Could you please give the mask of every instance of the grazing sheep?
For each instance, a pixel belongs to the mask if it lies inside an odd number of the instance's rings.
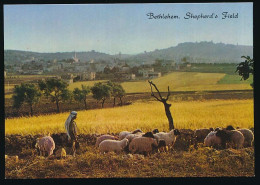
[[[202,129],[196,129],[194,133],[194,137],[197,143],[203,143],[204,141],[204,140],[208,134],[212,131],[213,131],[213,128],[208,129],[206,128]]]
[[[132,134],[139,134],[143,132],[139,129],[137,129],[131,132],[127,131],[123,131],[119,133],[119,140],[120,140],[124,139],[127,135]]]
[[[55,149],[55,143],[53,139],[51,138],[53,137],[47,136],[41,138],[37,138],[36,142],[35,147],[39,149],[40,153],[40,155],[41,157],[43,153],[44,156],[46,151],[48,153],[48,157],[53,154],[53,150]]]
[[[225,129],[226,130],[235,130],[233,126],[232,125],[228,125]]]
[[[133,133],[128,131],[127,131],[123,131],[119,133],[119,140],[125,139],[124,138],[128,135]]]
[[[154,134],[159,133],[159,130],[157,128],[153,130],[152,133]]]
[[[141,136],[143,137],[147,137],[154,138],[154,136],[152,132],[146,132],[146,133]]]
[[[166,144],[166,146],[170,147],[169,148],[173,146],[176,140],[176,136],[179,135],[180,135],[180,133],[178,129],[174,129],[172,130],[168,133],[161,132],[154,134],[154,136],[158,143],[160,139],[161,139],[165,140]]]
[[[109,135],[103,135],[99,137],[98,137],[96,141],[95,147],[98,147],[101,142],[108,139],[113,140],[117,140],[117,137]]]
[[[218,130],[216,134],[217,137],[220,137],[221,141],[221,144],[223,148],[226,148],[226,144],[228,143],[230,144],[234,144],[235,148],[238,149],[242,147],[244,143],[244,138],[243,134],[239,131],[235,130]]]
[[[68,142],[68,137],[66,133],[59,133],[55,134],[52,134],[51,136],[53,139],[57,147],[58,145],[61,146],[65,146]]]
[[[219,147],[217,146],[221,144],[221,140],[220,138],[216,136],[217,131],[211,131],[206,137],[204,140],[204,146],[211,147],[211,146],[214,147]]]
[[[128,144],[128,139],[124,138],[124,139],[120,141],[114,140],[110,140],[112,139],[102,141],[99,145],[99,149],[101,153],[114,151],[114,152],[118,153],[122,151]]]
[[[214,131],[217,131],[222,129],[219,127],[215,128]]]
[[[158,143],[158,146],[157,147],[159,152],[167,151],[166,150],[166,144],[165,140],[160,139]]]
[[[130,134],[125,137],[126,138],[127,138],[129,142],[129,145],[133,139],[137,137],[141,137],[143,135],[139,134]]]
[[[141,129],[137,129],[133,131],[132,130],[132,134],[138,134],[142,133],[142,130]]]
[[[146,137],[137,137],[132,140],[132,141],[129,145],[129,151],[134,154],[136,153],[141,154],[147,155],[148,154],[154,150],[157,149],[158,145],[157,141],[155,141],[157,140],[152,138]]]
[[[253,143],[254,137],[254,135],[252,131],[248,129],[238,129],[238,131],[239,131],[243,134],[244,138],[244,142],[243,146],[246,147],[251,147]]]

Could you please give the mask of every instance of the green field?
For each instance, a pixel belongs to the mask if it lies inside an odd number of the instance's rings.
[[[201,91],[222,90],[237,90],[252,89],[250,85],[251,82],[250,79],[247,81],[242,83],[239,76],[233,75],[229,75],[222,73],[208,73],[186,72],[174,72],[158,78],[151,80],[156,84],[160,91],[167,91],[167,87],[169,86],[171,91]],[[149,84],[146,79],[138,82],[123,82],[122,85],[124,89],[125,89],[127,93],[144,92],[150,92],[150,88]],[[225,80],[222,83],[221,80],[223,79]],[[228,80],[232,78],[234,80]]]
[[[241,80],[241,76],[236,75],[232,75],[226,74],[223,78],[218,81],[218,84],[251,84],[253,81],[253,77],[252,75],[248,78],[250,79],[245,80]]]
[[[193,72],[198,72],[215,73],[222,73],[234,75],[238,75],[235,72],[237,65],[238,64],[232,63],[224,63],[220,64],[208,63],[193,63],[191,69],[188,71]]]
[[[252,89],[250,85],[252,82],[252,76],[246,81],[240,81],[240,76],[236,75],[230,75],[223,73],[209,73],[187,72],[173,72],[159,78],[151,79],[157,86],[159,90],[163,92],[167,91],[167,87],[169,86],[171,91],[200,91],[223,90],[239,90]],[[141,80],[139,81],[129,82],[125,82],[121,83],[126,92],[127,93],[150,92],[150,88],[148,80]],[[81,84],[92,86],[97,82],[101,81],[88,81],[86,82],[77,82],[69,85],[69,89],[72,90],[76,87],[81,87]],[[105,82],[105,80],[102,81]]]

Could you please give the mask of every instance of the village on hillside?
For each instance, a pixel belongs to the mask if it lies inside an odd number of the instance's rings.
[[[150,62],[153,64],[133,65],[131,66],[127,64],[127,62],[119,58],[115,58],[113,62],[110,62],[102,60],[96,60],[92,59],[89,61],[82,61],[77,57],[77,53],[75,52],[74,56],[68,59],[58,60],[56,59],[47,61],[38,59],[33,57],[24,61],[18,62],[14,64],[9,64],[5,65],[4,75],[6,79],[9,75],[54,75],[58,76],[66,81],[70,84],[76,81],[83,81],[98,80],[109,79],[119,81],[127,81],[145,79],[149,79],[161,77],[163,73],[171,71],[177,71],[184,68],[191,68],[191,63],[187,62],[185,57],[181,62],[176,62],[172,60],[157,60]]]

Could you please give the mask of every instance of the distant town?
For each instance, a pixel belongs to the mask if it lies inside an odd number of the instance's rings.
[[[241,54],[252,56],[253,48],[252,46],[231,45],[231,44],[216,43],[204,41],[205,42],[191,42],[181,43],[174,47],[163,49],[159,49],[149,52],[143,51],[145,52],[135,55],[127,55],[119,53],[115,55],[111,55],[94,51],[83,52],[45,53],[39,53],[27,51],[11,50],[4,50],[5,70],[5,77],[16,75],[53,75],[63,79],[70,83],[78,81],[99,80],[128,81],[157,78],[169,72],[176,71],[195,71],[199,64],[225,64],[229,63],[234,65],[236,63],[241,62]]]
[[[149,64],[130,67],[124,60],[114,59],[113,63],[102,61],[96,61],[93,59],[89,61],[80,61],[77,57],[76,51],[74,56],[68,59],[64,60],[54,60],[48,61],[38,60],[33,57],[32,56],[31,60],[12,65],[5,66],[5,78],[8,73],[19,75],[55,75],[59,74],[61,78],[70,83],[77,81],[84,81],[100,79],[108,79],[121,81],[125,81],[139,79],[149,79],[154,78],[161,77],[162,72],[171,71],[177,71],[184,68],[191,68],[191,63],[187,62],[187,58],[182,58],[181,64],[171,60],[158,60],[152,61],[150,65]]]

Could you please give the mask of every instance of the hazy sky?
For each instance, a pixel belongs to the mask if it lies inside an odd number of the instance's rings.
[[[115,54],[120,52],[126,54],[133,54],[171,47],[183,42],[209,41],[243,45],[253,45],[253,3],[225,3],[189,4],[184,3],[180,4],[112,4],[100,5],[102,4],[90,5],[85,4],[76,5],[4,5],[4,49],[11,49],[41,52],[87,51],[94,50],[111,54]],[[152,13],[155,15],[163,14],[177,15],[180,19],[148,19],[147,13]],[[219,18],[198,19],[185,19],[187,12],[197,15],[210,15],[213,13]],[[230,18],[222,19],[222,12],[226,12],[238,14],[238,18]]]

